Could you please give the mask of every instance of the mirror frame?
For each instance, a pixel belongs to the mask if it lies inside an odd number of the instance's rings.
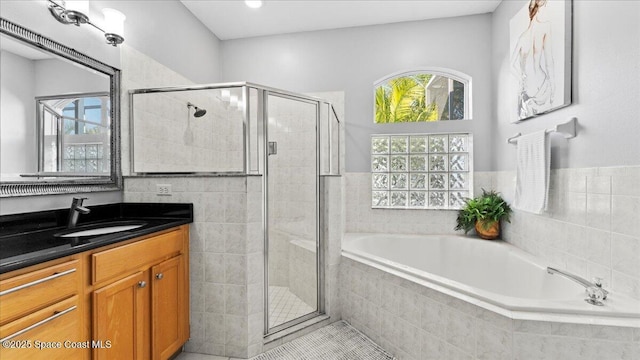
[[[109,76],[110,81],[111,121],[110,148],[111,160],[109,177],[90,179],[75,179],[63,180],[63,178],[55,178],[48,180],[31,182],[25,181],[18,181],[0,182],[0,198],[9,197],[43,195],[81,193],[105,191],[118,191],[122,189],[121,157],[120,140],[120,87],[121,71],[117,69],[46,37],[32,31],[26,28],[0,17],[0,33],[33,47],[71,61]]]

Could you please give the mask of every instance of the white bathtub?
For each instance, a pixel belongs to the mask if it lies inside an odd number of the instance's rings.
[[[640,302],[625,295],[611,291],[604,306],[594,306],[584,301],[585,297],[584,287],[559,275],[550,275],[545,271],[548,264],[503,241],[490,241],[455,235],[403,235],[350,233],[345,235],[342,247],[343,256],[376,268],[514,319],[566,322],[605,325],[640,327]]]

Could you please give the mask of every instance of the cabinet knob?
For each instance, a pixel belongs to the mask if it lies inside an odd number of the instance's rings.
[[[163,274],[161,273],[159,273],[155,275],[156,279],[161,280],[163,278]]]
[[[145,281],[142,281],[138,282],[138,284],[139,288],[143,288],[146,287],[147,283]]]

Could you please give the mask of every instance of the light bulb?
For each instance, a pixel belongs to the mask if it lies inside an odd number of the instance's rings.
[[[83,0],[68,0],[64,2],[64,6],[67,11],[73,11],[81,13],[87,16],[89,16],[89,1]]]
[[[245,4],[249,7],[255,9],[262,7],[263,3],[263,1],[261,0],[245,0]]]
[[[102,10],[105,19],[104,28],[105,33],[116,34],[124,37],[124,22],[126,18],[124,14],[117,10],[109,8],[106,8]]]

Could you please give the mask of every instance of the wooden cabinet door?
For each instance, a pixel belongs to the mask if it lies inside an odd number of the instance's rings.
[[[185,289],[184,274],[185,268],[183,255],[179,255],[152,267],[151,276],[151,294],[152,344],[152,355],[154,360],[166,360],[179,349],[187,339],[184,330],[188,320],[187,293],[188,289]]]
[[[109,345],[102,348],[94,348],[93,359],[98,360],[116,359],[145,360],[149,359],[150,351],[149,326],[150,322],[149,315],[149,299],[148,272],[138,272],[99,289],[93,292],[93,340],[102,342]]]

